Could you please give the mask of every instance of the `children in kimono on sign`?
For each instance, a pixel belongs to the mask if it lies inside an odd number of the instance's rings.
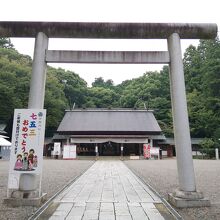
[[[33,162],[33,167],[37,167],[38,160],[37,155],[34,155]]]
[[[17,170],[21,170],[23,167],[22,156],[23,155],[19,154],[18,153],[17,158],[14,169]]]
[[[22,170],[28,170],[28,153],[26,152],[25,151],[23,155],[23,159],[22,162],[23,160],[23,165]]]
[[[33,164],[31,159],[28,159],[28,170],[32,170],[33,168]]]
[[[28,160],[28,169],[31,170],[33,169],[33,165],[34,153],[34,149],[30,149],[29,151]]]
[[[38,161],[37,155],[34,155],[34,149],[30,149],[29,152],[30,153],[26,152],[23,153],[23,158],[21,153],[17,155],[17,159],[15,163],[14,170],[23,171],[30,171],[35,170],[32,168],[37,167]]]
[[[34,149],[31,149],[29,150],[28,161],[30,160],[30,161],[33,165],[34,152],[35,152]]]

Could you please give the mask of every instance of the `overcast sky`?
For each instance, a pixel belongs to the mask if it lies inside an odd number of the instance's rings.
[[[48,21],[87,22],[163,22],[177,23],[179,22],[190,23],[217,23],[220,28],[220,0],[214,0],[205,1],[197,0],[131,0],[43,0],[9,0],[1,2],[1,6],[0,21]],[[105,64],[50,64],[51,66],[60,67],[71,70],[77,73],[91,85],[94,79],[101,76],[105,79],[112,79],[116,85],[127,79],[131,79],[140,76],[147,71],[156,70],[160,70],[163,65],[129,64],[130,65],[114,64],[109,65]],[[101,40],[73,39],[69,40],[55,39],[50,39],[49,44],[49,49],[74,50],[138,50],[159,51],[167,50],[166,40]],[[27,39],[13,38],[12,42],[17,50],[23,54],[27,54],[33,57],[34,39]],[[197,45],[199,41],[182,40],[182,48],[183,52],[190,44]]]

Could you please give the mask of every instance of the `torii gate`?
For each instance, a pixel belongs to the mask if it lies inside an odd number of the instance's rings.
[[[188,117],[186,96],[183,66],[180,39],[214,39],[217,35],[217,24],[185,23],[96,23],[74,22],[0,22],[0,37],[36,37],[35,44],[31,83],[30,88],[28,108],[32,109],[39,108],[43,108],[44,102],[46,71],[46,63],[120,63],[143,64],[154,63],[169,64],[170,70],[170,83],[175,142],[179,183],[179,188],[173,193],[168,195],[171,203],[178,207],[206,206],[210,204],[208,200],[204,199],[203,194],[196,190],[195,176],[194,171],[191,148],[191,141]],[[48,50],[48,44],[49,38],[93,38],[128,39],[167,39],[168,47],[168,51],[159,52],[99,51],[58,51]]]

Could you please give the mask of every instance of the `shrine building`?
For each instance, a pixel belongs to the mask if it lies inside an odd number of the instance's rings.
[[[54,134],[53,141],[61,143],[61,150],[64,145],[76,145],[77,156],[95,156],[97,149],[99,156],[120,156],[123,149],[123,156],[139,156],[143,155],[143,144],[149,144],[153,147],[160,141],[164,140],[165,138],[159,125],[153,113],[151,110],[123,109],[78,109],[74,110],[67,110],[57,130],[57,134]]]

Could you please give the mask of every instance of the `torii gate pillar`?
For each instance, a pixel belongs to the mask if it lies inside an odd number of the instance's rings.
[[[171,94],[172,110],[174,131],[175,143],[176,148],[177,164],[179,183],[179,188],[173,193],[169,195],[169,201],[174,205],[178,207],[208,206],[210,205],[210,201],[204,198],[201,192],[196,191],[196,187],[194,169],[192,157],[191,141],[187,107],[187,102],[186,98],[185,85],[183,65],[181,49],[180,40],[179,34],[173,32],[168,39],[168,47],[170,58],[170,86]]]
[[[35,41],[35,45],[33,61],[32,70],[32,75],[31,79],[29,97],[28,108],[31,109],[42,108],[43,110],[44,104],[45,91],[46,75],[47,65],[45,61],[45,55],[46,51],[48,48],[48,38],[44,33],[40,32],[39,32],[36,37]]]

